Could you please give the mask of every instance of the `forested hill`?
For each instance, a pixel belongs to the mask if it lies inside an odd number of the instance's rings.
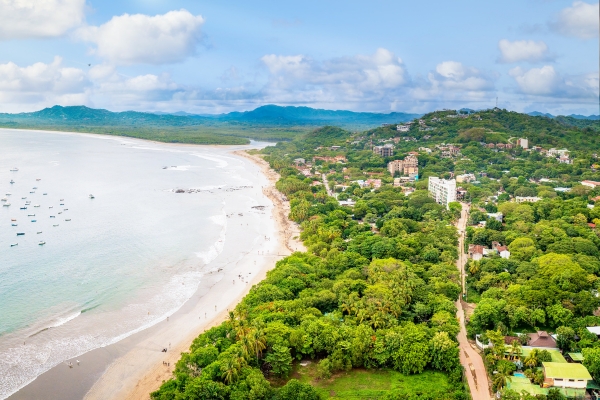
[[[402,135],[413,137],[419,140],[426,138],[433,141],[460,142],[465,143],[473,141],[491,143],[515,143],[516,138],[529,138],[529,146],[560,147],[567,147],[571,149],[599,149],[600,143],[600,121],[575,119],[571,117],[562,117],[550,118],[542,116],[535,116],[497,109],[476,112],[462,113],[447,110],[434,112],[423,115],[418,122],[411,125],[410,130]],[[377,136],[397,136],[396,127],[379,127],[368,132]]]

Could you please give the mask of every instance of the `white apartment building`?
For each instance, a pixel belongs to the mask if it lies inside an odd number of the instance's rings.
[[[448,203],[456,201],[456,182],[454,179],[448,180],[441,179],[437,177],[429,177],[429,181],[428,188],[430,194],[435,200],[439,204],[446,206],[448,209]]]
[[[528,149],[528,139],[526,138],[519,138],[517,141],[517,145],[524,149]]]

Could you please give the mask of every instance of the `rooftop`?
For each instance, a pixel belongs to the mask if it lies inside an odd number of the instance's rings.
[[[586,367],[581,364],[575,363],[568,363],[546,362],[542,362],[546,378],[570,379],[585,380],[591,380],[592,378],[588,371]]]

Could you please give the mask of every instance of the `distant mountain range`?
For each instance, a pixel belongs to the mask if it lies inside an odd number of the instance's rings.
[[[16,123],[55,124],[65,125],[114,126],[126,125],[177,126],[212,125],[218,124],[276,126],[312,126],[335,125],[350,129],[366,129],[386,124],[407,122],[421,115],[395,112],[389,114],[315,109],[308,107],[284,107],[273,105],[265,105],[251,111],[209,115],[199,115],[182,112],[170,113],[156,113],[129,111],[121,112],[113,112],[102,109],[94,109],[83,106],[56,106],[35,112],[14,114],[0,113],[0,123],[11,121]]]
[[[570,114],[572,115],[562,116],[565,117],[570,117],[575,119],[590,120],[600,120],[600,115],[591,115],[587,116],[576,114]],[[528,113],[528,115],[533,116],[540,116],[550,118],[554,118],[559,117],[561,116],[557,116],[547,113],[543,113],[535,111],[533,112]]]

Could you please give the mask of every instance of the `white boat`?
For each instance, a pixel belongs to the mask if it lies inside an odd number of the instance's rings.
[[[65,200],[64,199],[60,199],[61,202]]]
[[[55,218],[55,216],[53,215],[51,215],[50,218]]]
[[[70,219],[65,219],[65,221],[69,222],[70,221],[72,220]]]
[[[27,197],[22,197],[23,200],[27,199]]]
[[[28,214],[28,217],[35,216],[35,214]]]
[[[92,194],[90,194],[89,197],[90,199],[94,199],[96,197]]]
[[[54,224],[53,227],[57,227],[60,225],[58,224]]]
[[[50,209],[54,207],[53,206],[49,206]]]
[[[15,181],[11,179],[10,184],[14,184],[15,182]]]
[[[6,193],[6,196],[10,196],[13,194],[10,193]]]
[[[37,244],[41,245],[45,245],[47,243],[45,241],[41,241]]]
[[[12,204],[7,202],[2,205],[5,207],[7,207],[11,205]]]
[[[10,169],[11,172],[17,172],[20,170],[16,167],[12,167],[14,168]]]
[[[12,247],[18,246],[18,243],[13,243],[15,244],[11,244],[11,248]]]
[[[43,193],[44,196],[48,194],[47,193]]]
[[[16,222],[18,220],[16,218],[12,218],[11,220],[12,222]]]
[[[8,198],[6,197],[5,197],[0,200],[1,201],[5,202],[8,201]]]
[[[13,223],[12,222],[11,226],[15,227],[19,225],[15,223]]]
[[[42,179],[40,178],[36,178],[36,181],[40,181]]]
[[[41,234],[42,232],[43,231],[38,231],[37,234]]]
[[[39,208],[40,206],[41,205],[38,204],[34,205],[34,207]]]
[[[37,187],[33,187],[33,190],[37,190]]]

